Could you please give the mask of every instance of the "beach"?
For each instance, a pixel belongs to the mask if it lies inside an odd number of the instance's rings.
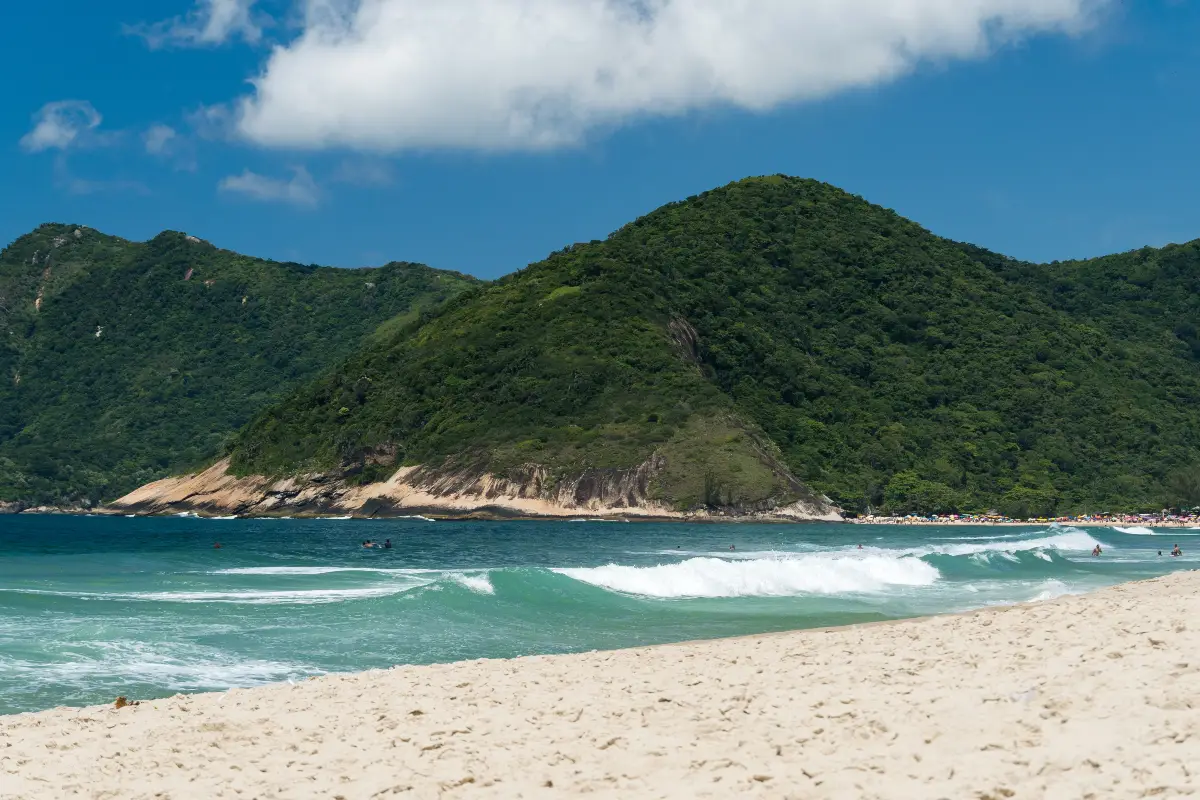
[[[129,707],[64,708],[0,718],[0,795],[6,798],[373,797],[543,797],[588,794],[601,797],[824,797],[839,798],[1176,797],[1196,794],[1200,738],[1200,572],[1184,572],[1056,600],[924,619],[603,652],[393,668],[257,688],[148,701]]]

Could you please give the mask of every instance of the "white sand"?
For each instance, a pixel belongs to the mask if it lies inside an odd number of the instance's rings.
[[[0,718],[0,797],[189,798],[551,797],[587,793],[599,797],[946,798],[1173,798],[1200,793],[1200,661],[1200,573],[1188,573],[1041,604],[897,623],[590,654],[400,668],[271,687],[160,700],[131,708],[64,709]]]

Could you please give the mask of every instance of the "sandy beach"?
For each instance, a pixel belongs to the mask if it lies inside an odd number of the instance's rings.
[[[604,797],[987,798],[1175,797],[1195,795],[1200,785],[1200,573],[1190,572],[1037,604],[901,622],[604,652],[390,669],[253,689],[170,698],[123,708],[62,709],[0,718],[0,796],[7,798],[201,798],[546,797],[582,794]]]

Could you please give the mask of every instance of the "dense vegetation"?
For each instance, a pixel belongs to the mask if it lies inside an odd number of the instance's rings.
[[[1200,442],[1200,284],[1200,248],[1188,245],[1081,262],[1032,265],[936,237],[914,223],[827,185],[783,176],[748,180],[658,210],[599,242],[574,246],[487,287],[476,288],[439,307],[400,320],[340,366],[258,415],[232,445],[236,470],[274,473],[341,468],[370,480],[400,463],[472,463],[501,472],[535,462],[565,475],[587,467],[632,468],[657,453],[673,465],[655,486],[662,499],[683,507],[748,502],[779,494],[778,458],[798,477],[850,510],[947,512],[997,510],[1013,515],[1156,508],[1185,501]]]
[[[375,270],[344,270],[275,263],[237,255],[180,233],[165,233],[146,243],[133,243],[74,226],[45,225],[0,252],[0,500],[46,503],[92,502],[112,498],[140,484],[215,458],[231,435],[259,409],[352,352],[362,339],[397,314],[434,305],[474,283],[473,279],[412,264],[393,264]]]

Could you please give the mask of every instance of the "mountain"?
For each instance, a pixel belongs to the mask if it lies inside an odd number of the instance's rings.
[[[407,508],[504,509],[515,512],[630,509],[642,514],[736,513],[828,516],[832,503],[850,511],[935,512],[999,510],[1013,516],[1160,508],[1165,504],[1200,503],[1196,466],[1200,444],[1200,246],[1195,243],[1076,262],[1033,265],[935,236],[911,221],[824,183],[778,176],[745,180],[660,209],[600,241],[576,245],[377,336],[334,369],[261,411],[233,442],[227,459],[204,474],[145,488],[123,506],[148,510],[199,508],[268,512],[282,508],[319,508],[366,513]]]
[[[0,502],[86,504],[116,497],[150,480],[214,460],[235,431],[261,409],[353,352],[367,336],[387,334],[387,322],[404,313],[416,313],[478,283],[473,278],[402,262],[375,269],[335,269],[274,262],[242,256],[181,233],[166,232],[145,243],[130,242],[83,227],[45,224],[0,252]]]

